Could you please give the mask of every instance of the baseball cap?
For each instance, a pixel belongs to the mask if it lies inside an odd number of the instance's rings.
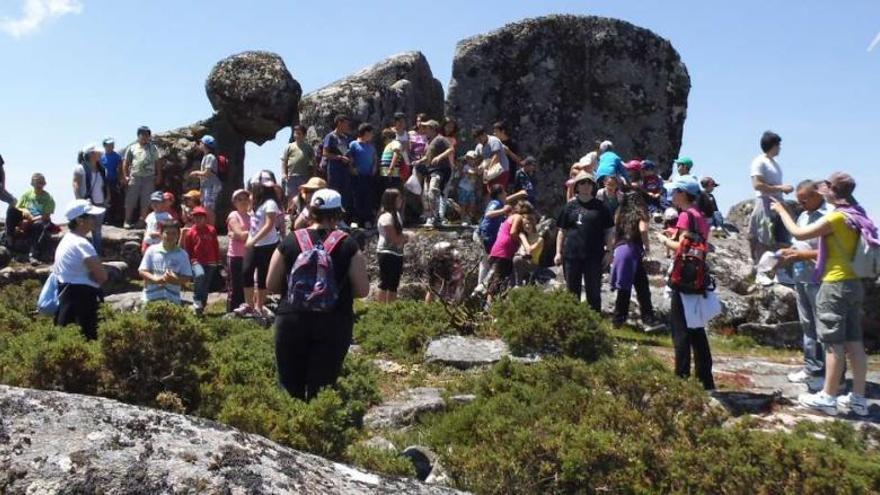
[[[108,137],[103,140],[102,144],[105,145],[115,144],[115,141],[113,137]]]
[[[637,171],[642,169],[643,165],[641,161],[639,160],[630,160],[624,164],[624,167],[628,170]]]
[[[183,195],[184,198],[195,199],[200,199],[200,191],[194,189],[187,192]]]
[[[94,152],[97,153],[103,153],[103,147],[102,147],[95,143],[91,143],[87,145],[82,149],[82,154],[87,155]]]
[[[340,194],[333,189],[325,188],[315,192],[311,199],[309,209],[325,210],[342,209],[342,199]]]
[[[163,202],[164,200],[164,196],[163,192],[159,191],[154,191],[150,196],[150,201],[153,202]]]
[[[643,160],[642,163],[642,169],[655,169],[656,167],[656,163],[650,160]]]
[[[687,156],[683,156],[678,158],[673,162],[676,164],[686,165],[688,168],[692,168],[694,164],[693,160]]]
[[[852,197],[856,184],[855,180],[848,173],[842,172],[833,172],[826,181],[828,189],[833,193],[835,201],[833,203],[837,206],[843,206],[850,205],[856,201]]]
[[[210,135],[206,135],[202,137],[200,141],[207,146],[211,148],[214,148],[216,144],[215,138]]]
[[[720,185],[711,177],[705,177],[700,180],[700,183],[703,188],[710,187],[719,187]]]
[[[192,216],[199,215],[203,215],[207,216],[207,211],[204,207],[200,206],[196,206],[192,211]]]
[[[683,191],[693,196],[696,196],[700,194],[701,190],[700,184],[692,177],[678,177],[672,182],[664,184],[664,188],[670,191]]]
[[[105,213],[105,208],[92,205],[88,200],[82,199],[78,199],[72,201],[66,205],[64,214],[66,219],[69,221],[73,220],[84,215],[99,215]]]

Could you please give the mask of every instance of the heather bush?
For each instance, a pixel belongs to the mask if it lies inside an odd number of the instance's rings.
[[[494,303],[491,310],[497,331],[508,344],[513,352],[518,355],[535,354],[554,354],[580,358],[586,361],[594,361],[613,352],[609,324],[600,315],[578,300],[566,290],[547,292],[533,285],[510,290],[505,298]]]
[[[356,465],[364,469],[392,476],[405,476],[414,477],[416,474],[412,461],[408,458],[401,455],[397,452],[359,443],[351,444],[346,450],[345,455],[346,462]]]
[[[416,362],[421,360],[424,349],[432,338],[441,335],[452,333],[453,329],[449,315],[438,302],[429,304],[419,301],[399,300],[392,304],[382,305],[377,304],[369,306],[360,315],[354,327],[354,339],[366,352],[383,354],[402,361]]]

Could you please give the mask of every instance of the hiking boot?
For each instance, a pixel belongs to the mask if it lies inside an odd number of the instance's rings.
[[[851,393],[837,397],[837,405],[843,409],[848,410],[852,413],[858,416],[865,416],[869,415],[868,406],[866,399],[864,396],[852,393]]]
[[[837,399],[827,394],[823,391],[812,394],[802,394],[798,396],[798,403],[803,406],[822,412],[829,415],[837,415]]]

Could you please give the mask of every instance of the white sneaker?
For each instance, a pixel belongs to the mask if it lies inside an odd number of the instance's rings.
[[[848,410],[852,413],[858,416],[866,416],[869,414],[867,402],[865,397],[854,393],[850,393],[837,398],[837,405],[843,409]]]
[[[837,415],[837,399],[827,394],[823,391],[812,394],[802,394],[798,396],[798,403],[803,406],[822,412],[829,415]]]
[[[433,228],[434,226],[434,221],[433,219],[429,219],[425,222],[424,227],[429,228]]]
[[[789,373],[787,376],[789,382],[796,383],[806,383],[812,376],[803,369],[796,372]]]

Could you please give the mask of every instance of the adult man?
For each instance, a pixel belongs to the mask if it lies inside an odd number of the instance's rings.
[[[515,177],[516,173],[523,165],[523,159],[521,158],[520,149],[517,143],[511,137],[507,126],[504,121],[499,121],[494,123],[493,128],[493,134],[501,141],[504,146],[506,155],[509,160],[510,165],[509,174],[510,177]]]
[[[757,262],[764,252],[775,250],[781,247],[786,247],[790,241],[790,236],[781,221],[779,215],[772,211],[770,207],[772,197],[782,202],[784,194],[792,193],[794,188],[790,185],[783,183],[783,175],[782,170],[776,159],[780,152],[781,142],[781,136],[767,130],[762,136],[760,142],[762,153],[753,160],[750,169],[750,175],[757,197],[753,211],[749,221],[750,245],[753,261]]]
[[[31,179],[31,188],[23,194],[19,200],[16,208],[21,215],[7,215],[7,233],[14,233],[19,223],[26,222],[29,239],[29,260],[32,265],[39,264],[49,239],[49,234],[48,230],[51,225],[51,217],[55,209],[55,204],[51,195],[45,191],[46,180],[42,173],[34,173]]]
[[[300,124],[293,127],[293,135],[294,141],[288,144],[285,148],[281,156],[282,177],[284,178],[285,197],[289,201],[296,197],[299,191],[299,187],[303,184],[312,176],[314,167],[314,150],[305,140],[306,128]]]
[[[89,144],[82,150],[79,162],[74,168],[73,177],[73,190],[75,198],[87,200],[92,205],[98,207],[99,213],[93,213],[95,217],[91,223],[92,229],[91,233],[92,237],[91,241],[97,253],[101,254],[103,216],[109,193],[106,178],[106,172],[100,164],[101,150],[96,144]]]
[[[349,152],[355,174],[352,178],[353,182],[354,204],[354,217],[364,228],[371,228],[373,216],[373,199],[375,198],[374,179],[378,171],[378,163],[376,151],[373,141],[373,127],[367,123],[361,123],[357,130],[357,138],[349,146]]]
[[[432,227],[442,223],[445,218],[446,202],[443,192],[451,175],[450,157],[455,152],[449,140],[439,133],[440,125],[436,120],[429,120],[422,123],[425,130],[425,135],[429,141],[424,158],[417,163],[417,168],[422,176],[427,178],[428,183],[427,194],[428,210],[426,214],[427,218],[425,226]]]
[[[100,160],[100,164],[105,170],[105,177],[109,194],[109,199],[106,203],[110,206],[105,214],[104,221],[110,225],[121,226],[125,219],[121,217],[124,215],[124,185],[120,178],[121,172],[120,170],[123,160],[121,155],[115,151],[115,141],[112,137],[108,137],[103,142],[104,152]]]
[[[143,225],[145,217],[150,213],[149,207],[150,195],[162,183],[162,168],[159,162],[159,150],[151,141],[151,130],[145,126],[140,126],[137,131],[137,141],[127,149],[123,163],[122,179],[127,185],[125,200],[125,228],[132,228],[132,220],[134,216],[135,208],[139,208],[138,225]]]
[[[798,313],[803,332],[804,369],[788,374],[789,381],[797,383],[802,383],[825,376],[825,355],[823,347],[818,341],[816,330],[817,315],[816,308],[816,299],[820,284],[813,281],[815,265],[818,254],[819,237],[805,241],[796,241],[793,246],[782,250],[782,263],[791,265],[794,276]],[[797,200],[803,211],[797,219],[797,226],[805,227],[819,220],[833,209],[818,191],[818,186],[814,181],[807,180],[799,183],[796,190]]]
[[[691,173],[694,166],[693,160],[689,157],[685,156],[681,156],[674,161],[674,165],[676,166],[676,177],[694,181],[699,183],[699,179]],[[671,177],[669,183],[673,180]]]
[[[335,128],[325,136],[322,149],[322,167],[327,177],[328,187],[339,192],[343,199],[343,205],[346,210],[351,211],[352,202],[351,185],[351,160],[348,155],[350,140],[348,136],[350,119],[347,115],[337,115],[334,120]]]
[[[481,167],[485,176],[486,172],[491,172],[500,165],[501,173],[495,177],[488,180],[486,184],[487,190],[491,189],[491,185],[499,184],[506,189],[509,179],[509,160],[503,144],[497,137],[487,134],[485,130],[482,126],[475,126],[472,132],[472,136],[477,143],[476,151],[481,157],[483,161]]]

